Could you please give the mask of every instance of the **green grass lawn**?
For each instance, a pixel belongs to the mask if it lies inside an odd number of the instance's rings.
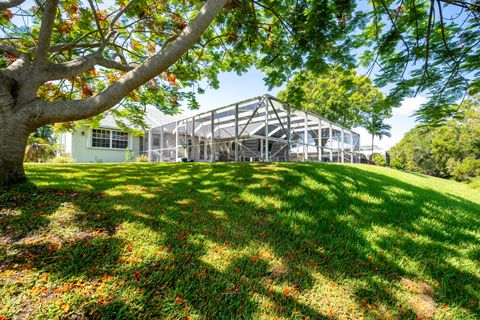
[[[11,189],[0,196],[0,318],[99,318],[170,319],[175,318],[250,319],[395,318],[479,319],[480,313],[480,191],[460,183],[378,167],[351,165],[302,163],[264,164],[203,164],[199,163],[147,164],[35,165],[25,166],[31,183]]]

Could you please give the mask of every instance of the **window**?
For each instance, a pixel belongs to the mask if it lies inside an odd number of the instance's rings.
[[[129,141],[128,133],[119,131],[108,130],[102,129],[92,129],[92,136],[91,145],[92,147],[101,148],[124,149],[128,149],[128,139]]]
[[[128,146],[128,133],[124,132],[116,131],[111,131],[112,135],[112,148],[121,149],[126,149]]]
[[[92,131],[92,147],[109,148],[110,148],[110,131],[108,130],[94,129]]]

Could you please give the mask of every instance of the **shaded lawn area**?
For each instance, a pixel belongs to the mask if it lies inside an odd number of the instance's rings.
[[[422,318],[473,319],[480,316],[480,192],[459,183],[372,166],[303,163],[261,164],[206,164],[196,163],[146,164],[26,165],[31,184],[16,187],[0,195],[0,316],[8,318],[111,318],[138,319],[165,318],[257,319],[384,318]]]

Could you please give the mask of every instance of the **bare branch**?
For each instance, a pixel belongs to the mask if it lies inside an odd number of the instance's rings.
[[[48,65],[47,70],[44,75],[44,81],[55,80],[70,78],[88,71],[94,68],[95,65],[99,65],[107,68],[114,69],[127,72],[133,69],[133,67],[125,65],[115,61],[107,59],[98,54],[93,54],[74,60],[63,63],[53,64]]]
[[[2,75],[18,80],[21,76],[22,73],[29,68],[31,64],[31,60],[29,58],[25,57],[26,58],[22,58],[18,59],[12,63],[6,68],[1,71],[0,72]]]
[[[133,67],[122,64],[113,60],[110,60],[103,57],[99,57],[96,62],[96,64],[107,68],[114,69],[121,71],[127,72],[128,71],[133,70]]]
[[[46,2],[41,24],[37,47],[34,64],[38,65],[48,60],[48,54],[50,46],[50,42],[54,25],[54,23],[57,11],[58,0],[46,0]]]
[[[165,40],[161,48],[161,50],[164,50],[167,46],[170,43],[177,38],[178,38],[179,35],[177,34],[175,34],[171,36]]]
[[[94,67],[96,59],[96,55],[90,55],[78,59],[62,63],[54,64],[49,64],[46,71],[44,75],[44,81],[64,79],[65,78],[70,78],[90,70]]]
[[[27,0],[5,0],[0,2],[0,11],[10,8],[15,7],[21,4]]]
[[[66,51],[78,48],[88,48],[86,49],[93,48],[97,48],[102,44],[98,43],[77,43],[74,42],[70,43],[61,43],[50,47],[50,52],[59,52]]]
[[[0,51],[8,54],[17,58],[20,58],[28,54],[26,54],[18,50],[11,46],[0,44]]]
[[[0,72],[5,76],[16,79],[19,78],[20,74],[30,66],[31,58],[29,54],[20,51],[10,46],[6,45],[0,44],[0,52],[4,52],[15,57],[17,59],[6,68]]]

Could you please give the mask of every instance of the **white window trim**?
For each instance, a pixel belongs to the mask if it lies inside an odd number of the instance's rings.
[[[117,151],[132,150],[132,139],[131,134],[120,130],[108,128],[103,128],[99,127],[101,128],[96,128],[94,129],[100,130],[104,130],[109,131],[110,143],[110,147],[97,147],[93,146],[92,142],[93,140],[93,128],[89,128],[88,132],[87,141],[87,146],[88,148],[104,150],[115,150]],[[127,133],[127,147],[125,148],[114,148],[113,146],[112,139],[113,141],[112,136],[113,136],[112,131]]]

